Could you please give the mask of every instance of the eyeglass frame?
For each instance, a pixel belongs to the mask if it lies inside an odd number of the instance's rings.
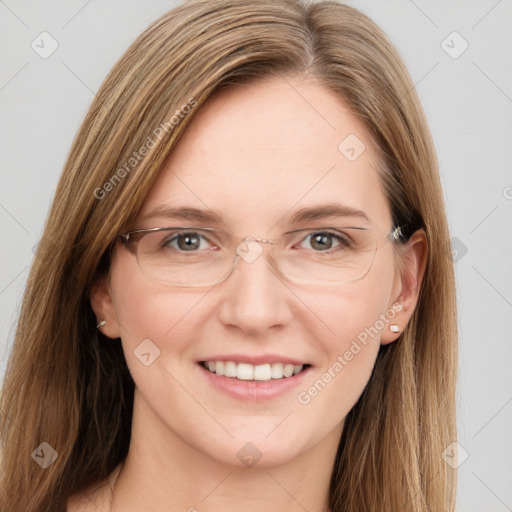
[[[130,250],[129,243],[135,244],[135,249],[134,253],[140,270],[145,274],[140,267],[140,263],[138,257],[138,244],[145,235],[156,232],[176,229],[185,230],[193,230],[218,232],[219,230],[214,228],[191,226],[175,226],[171,227],[165,227],[145,228],[133,230],[124,233],[120,233],[115,236],[114,244],[119,238],[124,248]],[[402,230],[406,226],[394,226],[385,237],[385,241],[397,242],[402,244],[406,242],[408,238],[403,234]],[[274,245],[280,241],[277,239],[266,239],[249,235],[240,240],[238,246],[243,243],[252,241]],[[231,266],[227,273],[220,280],[216,282],[214,286],[219,284],[226,280],[233,270],[241,257],[236,251]],[[198,285],[187,284],[165,283],[166,286],[177,287],[181,288],[207,286],[202,284]],[[288,234],[303,231],[310,231],[315,232],[315,228],[304,228],[287,233]],[[142,233],[144,234],[137,240],[130,240],[131,235]],[[373,264],[373,259],[370,266],[364,275],[353,281],[358,281],[364,278],[371,268]],[[328,228],[317,228],[319,232]],[[287,279],[286,276],[280,276]],[[343,283],[334,283],[338,285]]]

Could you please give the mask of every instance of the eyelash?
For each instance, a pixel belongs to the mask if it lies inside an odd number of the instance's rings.
[[[321,251],[316,251],[312,248],[313,252],[324,253],[328,254],[337,250],[341,246],[346,247],[350,247],[351,243],[349,238],[346,236],[344,237],[334,232],[326,230],[321,230],[317,231],[311,231],[298,243],[301,244],[308,239],[316,235],[326,235],[331,237],[338,241],[339,245],[329,250]],[[179,237],[184,237],[192,234],[198,236],[203,240],[208,240],[205,236],[193,231],[188,231],[177,234],[173,234],[172,238],[168,238],[164,240],[161,244],[161,248],[169,247],[169,244],[179,239]],[[171,247],[181,252],[187,252],[180,250],[179,248]],[[199,249],[190,252],[197,252],[201,249]]]
[[[326,235],[331,237],[338,241],[339,245],[329,250],[323,251],[313,251],[318,252],[330,254],[332,252],[336,251],[340,246],[345,247],[350,247],[350,242],[348,237],[343,237],[331,231],[315,231],[307,234],[305,238],[299,243],[301,243],[310,238],[316,235]]]

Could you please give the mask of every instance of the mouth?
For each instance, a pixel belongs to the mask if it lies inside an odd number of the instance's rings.
[[[249,354],[231,353],[225,354],[210,355],[196,362],[200,380],[204,379],[208,385],[207,389],[216,394],[219,393],[227,397],[254,403],[288,395],[299,386],[303,386],[314,370],[313,365],[303,360],[283,354]]]
[[[306,371],[312,366],[309,364],[293,364],[282,362],[266,363],[255,365],[246,362],[224,361],[215,360],[217,361],[199,361],[199,365],[209,372],[218,376],[241,381],[255,382],[255,383],[290,379]]]

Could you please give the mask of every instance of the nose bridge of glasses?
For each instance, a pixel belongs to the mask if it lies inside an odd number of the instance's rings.
[[[257,237],[255,237],[251,235],[249,235],[242,239],[242,242],[245,242],[252,241],[267,244],[275,244],[279,241],[276,239],[268,239]]]
[[[238,244],[235,249],[233,264],[235,267],[241,258],[246,264],[251,264],[259,258],[264,251],[263,244],[274,246],[278,244],[279,240],[262,238],[263,237],[256,237],[251,235],[243,238]]]

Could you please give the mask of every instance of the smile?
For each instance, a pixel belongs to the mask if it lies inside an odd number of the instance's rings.
[[[297,374],[310,365],[297,365],[281,363],[279,362],[270,364],[270,363],[255,365],[247,363],[237,363],[233,361],[204,361],[199,364],[209,371],[217,375],[240,380],[251,381],[265,381],[289,378]]]
[[[304,381],[313,370],[312,364],[292,364],[300,361],[279,362],[279,358],[272,357],[273,361],[268,361],[269,357],[265,357],[266,361],[261,361],[262,358],[253,358],[256,364],[246,363],[246,358],[238,356],[236,362],[228,358],[221,360],[208,360],[198,361],[196,367],[202,376],[209,384],[209,388],[229,397],[245,401],[258,402],[270,400],[291,392],[296,388],[304,385]]]

